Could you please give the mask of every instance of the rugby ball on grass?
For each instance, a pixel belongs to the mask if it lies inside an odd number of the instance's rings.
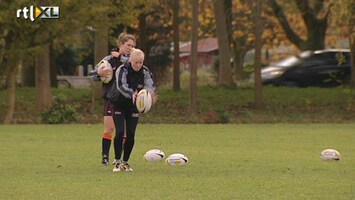
[[[136,98],[136,106],[139,112],[142,113],[148,113],[152,106],[152,97],[150,93],[145,89],[143,89],[139,91]]]
[[[158,149],[154,149],[147,151],[144,155],[144,157],[143,155],[144,160],[149,161],[153,161],[153,162],[157,161],[161,161],[165,156],[164,152]]]
[[[320,156],[322,160],[340,160],[341,156],[339,152],[337,150],[333,149],[326,149],[321,152],[321,156]]]
[[[101,70],[105,70],[108,69],[110,70],[110,74],[106,77],[102,76],[100,76],[100,79],[103,83],[107,84],[108,83],[112,80],[113,74],[113,70],[111,65],[108,61],[104,60],[101,60],[99,64],[99,67],[97,67]]]
[[[183,154],[179,153],[175,153],[170,155],[169,155],[166,160],[166,163],[171,166],[180,166],[187,165],[188,163],[188,158]]]

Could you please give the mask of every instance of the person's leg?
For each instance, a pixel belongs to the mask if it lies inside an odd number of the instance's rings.
[[[123,165],[123,166],[125,169],[125,171],[134,171],[128,163],[128,161],[132,152],[135,142],[135,135],[136,129],[138,122],[139,118],[139,114],[137,113],[128,113],[126,117],[126,132],[127,136],[126,137],[126,142],[124,146]]]
[[[114,165],[113,172],[121,171],[121,163],[122,165],[121,159],[123,148],[123,138],[125,131],[125,121],[124,114],[120,111],[115,111],[113,116],[113,120],[116,127],[116,134],[114,140],[115,161]]]
[[[102,164],[107,165],[109,164],[109,155],[112,138],[113,137],[112,134],[115,128],[112,116],[112,108],[111,104],[107,101],[105,101],[104,104],[104,132],[102,136]]]
[[[121,158],[122,153],[123,149],[123,138],[125,130],[125,122],[124,115],[122,112],[118,111],[116,111],[113,116],[113,120],[116,127],[116,134],[114,140],[114,146],[115,156],[115,160],[120,160]]]

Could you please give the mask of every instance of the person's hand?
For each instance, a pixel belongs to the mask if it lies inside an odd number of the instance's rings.
[[[111,54],[112,56],[118,58],[120,55],[120,53],[116,51],[112,51]]]
[[[152,105],[156,105],[154,104],[156,103],[158,99],[158,95],[157,92],[151,92],[152,100]]]
[[[136,90],[132,95],[132,102],[134,105],[137,97],[138,92]]]

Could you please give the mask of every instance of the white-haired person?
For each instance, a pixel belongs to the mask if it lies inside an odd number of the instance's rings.
[[[103,60],[107,60],[112,66],[113,72],[106,68],[100,68],[98,63],[96,66],[98,77],[106,77],[112,74],[113,76],[110,82],[102,84],[102,95],[104,102],[103,107],[103,111],[104,119],[103,117],[104,125],[104,131],[102,135],[102,164],[106,166],[109,164],[109,155],[111,143],[113,137],[112,135],[115,129],[115,127],[112,116],[113,114],[113,110],[112,103],[108,100],[107,96],[111,85],[114,84],[115,75],[116,69],[120,66],[125,62],[128,61],[129,55],[132,49],[136,44],[136,40],[134,36],[130,34],[125,33],[121,33],[118,37],[117,44],[118,48],[114,48],[111,52],[111,55],[105,57]]]
[[[136,128],[139,120],[139,113],[135,104],[135,100],[138,93],[141,89],[145,89],[152,94],[153,102],[153,106],[157,99],[156,88],[153,80],[153,76],[151,72],[147,67],[143,65],[145,54],[139,49],[132,49],[128,62],[125,63],[116,70],[116,87],[119,93],[119,98],[113,103],[114,109],[113,119],[116,127],[116,134],[114,140],[115,158],[116,164],[114,165],[113,172],[122,171],[134,171],[128,162],[135,143]],[[126,133],[126,140],[124,145],[122,144],[124,133]]]

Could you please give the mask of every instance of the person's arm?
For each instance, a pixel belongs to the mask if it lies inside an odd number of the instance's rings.
[[[153,76],[149,69],[147,67],[143,66],[144,82],[144,89],[148,90],[147,91],[152,93],[156,91],[156,88],[153,80]]]
[[[147,67],[143,66],[144,82],[144,89],[145,89],[151,94],[153,101],[153,106],[156,102],[158,97],[156,88],[154,83],[153,76],[149,69]]]
[[[127,80],[127,78],[128,70],[123,66],[125,65],[121,65],[116,71],[116,86],[117,88],[120,92],[123,95],[127,98],[131,99],[135,91],[129,87]]]

